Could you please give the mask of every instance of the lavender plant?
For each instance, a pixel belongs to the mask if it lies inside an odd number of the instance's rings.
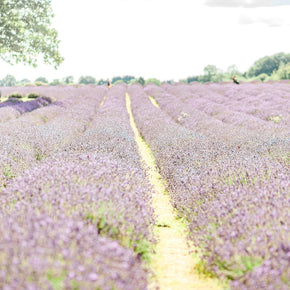
[[[289,85],[285,83],[245,84],[235,87],[230,84],[185,85],[181,83],[175,86],[164,84],[158,87],[152,84],[143,87],[138,85],[118,85],[109,89],[104,86],[50,87],[16,88],[23,96],[34,90],[44,100],[53,99],[53,103],[37,107],[22,103],[1,103],[0,111],[6,118],[0,125],[0,171],[1,175],[0,206],[0,287],[5,289],[79,289],[146,289],[148,272],[141,259],[146,260],[153,242],[152,230],[155,220],[151,205],[151,189],[136,146],[125,104],[125,92],[130,94],[135,121],[141,134],[154,153],[157,165],[162,175],[166,179],[172,203],[182,218],[187,220],[190,233],[189,237],[201,250],[202,261],[197,268],[202,272],[230,280],[232,289],[288,289],[289,273],[289,125]],[[159,103],[159,108],[153,105],[148,95]],[[6,96],[11,93],[8,88],[1,91]]]
[[[57,101],[48,106],[40,108],[31,112],[22,114],[21,117],[0,124],[1,140],[0,144],[2,149],[0,158],[1,162],[0,169],[2,187],[7,183],[7,177],[3,171],[5,168],[9,167],[13,173],[13,175],[17,175],[30,166],[36,161],[38,161],[51,154],[68,143],[76,136],[83,132],[91,121],[102,98],[105,93],[104,88],[97,89],[91,88],[82,88],[81,90],[73,88],[79,93],[83,93],[88,94],[83,97],[77,95],[73,97],[69,95],[66,97],[60,97],[60,101]],[[37,100],[31,101],[36,102]]]
[[[202,257],[204,262],[199,265],[201,271],[209,272],[232,281],[231,285],[232,289],[288,289],[289,274],[289,212],[287,204],[289,203],[289,162],[282,162],[272,151],[289,154],[289,140],[285,137],[287,130],[285,126],[276,127],[269,123],[261,129],[250,126],[244,119],[238,123],[224,122],[213,116],[211,123],[206,108],[197,107],[200,91],[211,93],[211,85],[201,87],[180,85],[176,86],[165,85],[160,88],[151,85],[145,88],[146,93],[156,98],[161,109],[154,107],[146,94],[137,86],[130,87],[129,91],[131,95],[134,117],[141,133],[152,149],[158,166],[163,176],[168,181],[168,190],[173,204],[179,211],[181,216],[188,220],[191,240],[204,250]],[[274,139],[273,132],[279,137]],[[177,116],[182,116],[180,121]],[[240,127],[243,121],[244,127]]]
[[[125,95],[126,87],[119,86],[111,89],[103,106],[98,107],[108,90],[104,88],[81,88],[85,95],[81,97],[74,96],[71,102],[65,97],[49,106],[23,114],[20,118],[6,122],[13,129],[8,138],[1,140],[2,144],[6,140],[5,155],[12,162],[4,169],[10,180],[0,192],[0,288],[61,289],[146,289],[148,272],[141,260],[147,260],[153,240],[151,227],[154,223],[154,216],[150,205],[151,187],[141,164],[125,105]],[[17,153],[25,160],[26,172],[20,165],[19,159],[15,158],[16,150],[11,150],[9,145],[17,146]],[[43,158],[34,156],[37,148],[43,148],[46,154]],[[40,121],[45,115],[47,120]]]

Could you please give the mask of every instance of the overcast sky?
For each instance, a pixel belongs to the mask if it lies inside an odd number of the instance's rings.
[[[245,72],[258,58],[280,52],[290,53],[290,0],[137,0],[52,0],[52,4],[55,15],[53,26],[59,31],[60,50],[65,60],[57,70],[52,67],[41,65],[35,69],[29,66],[17,65],[11,66],[0,61],[0,78],[12,73],[18,80],[27,78],[33,81],[40,76],[44,76],[50,81],[57,78],[61,79],[66,76],[73,75],[76,81],[83,75],[91,75],[97,79],[128,75],[147,78],[152,77],[162,80],[172,79],[177,80],[202,73],[205,66],[212,64],[225,71],[231,64],[236,64],[241,72]]]

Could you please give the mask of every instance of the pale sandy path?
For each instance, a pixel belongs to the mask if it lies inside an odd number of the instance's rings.
[[[156,276],[150,283],[150,289],[170,290],[205,289],[223,289],[217,280],[202,278],[195,272],[195,265],[199,260],[189,253],[190,249],[186,237],[187,235],[185,223],[180,219],[176,219],[176,214],[170,202],[168,194],[166,195],[165,184],[160,175],[156,169],[154,157],[148,145],[144,142],[139,133],[135,123],[131,108],[131,103],[130,96],[126,93],[126,104],[130,119],[130,123],[135,135],[135,139],[138,145],[140,155],[145,164],[149,174],[151,184],[154,186],[154,192],[152,205],[155,211],[157,218],[157,225],[154,230],[155,236],[158,242],[156,247],[155,252],[152,256],[152,260],[151,267]]]
[[[99,106],[100,109],[103,105],[105,101],[106,97],[107,96],[104,96]]]

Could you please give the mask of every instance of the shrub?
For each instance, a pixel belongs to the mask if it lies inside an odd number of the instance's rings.
[[[262,81],[264,82],[268,77],[269,76],[265,73],[261,73],[263,74],[260,74],[257,78]]]
[[[286,79],[290,79],[290,63],[289,63],[285,65],[280,65],[280,66],[277,72],[278,75],[281,80]]]
[[[120,79],[121,80],[118,80],[113,83],[114,85],[126,83],[124,81]]]
[[[23,95],[21,93],[17,92],[15,92],[11,93],[8,97],[9,99],[14,98],[19,99],[23,98]]]
[[[145,83],[147,84],[152,83],[158,86],[161,84],[160,80],[153,78],[149,78],[151,79],[147,79]]]
[[[35,92],[30,92],[27,96],[27,98],[31,99],[35,99],[39,97],[40,97],[39,93]]]
[[[50,85],[55,86],[62,84],[60,83],[62,82],[58,79],[54,79],[50,84]]]
[[[44,86],[48,84],[40,81],[36,81],[35,84],[37,86]]]

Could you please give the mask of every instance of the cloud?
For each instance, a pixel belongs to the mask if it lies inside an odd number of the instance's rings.
[[[275,18],[277,17],[270,18],[260,17],[256,20],[258,20],[258,22],[263,23],[269,26],[270,27],[280,27],[284,25],[285,24],[286,24],[284,20],[285,19],[279,18]]]
[[[290,5],[290,0],[205,0],[205,2],[204,2],[206,6],[217,7],[233,7],[231,8],[240,7],[248,8],[265,7],[277,6],[286,5]]]
[[[255,24],[259,23],[267,25],[269,27],[281,27],[286,25],[290,25],[290,21],[282,17],[270,17],[260,16],[256,16],[245,14],[240,14],[238,21],[239,24],[246,25]]]
[[[256,22],[257,22],[257,18],[256,20],[255,18],[248,15],[242,14],[239,16],[238,23],[241,24],[246,24],[244,25],[252,24]]]

